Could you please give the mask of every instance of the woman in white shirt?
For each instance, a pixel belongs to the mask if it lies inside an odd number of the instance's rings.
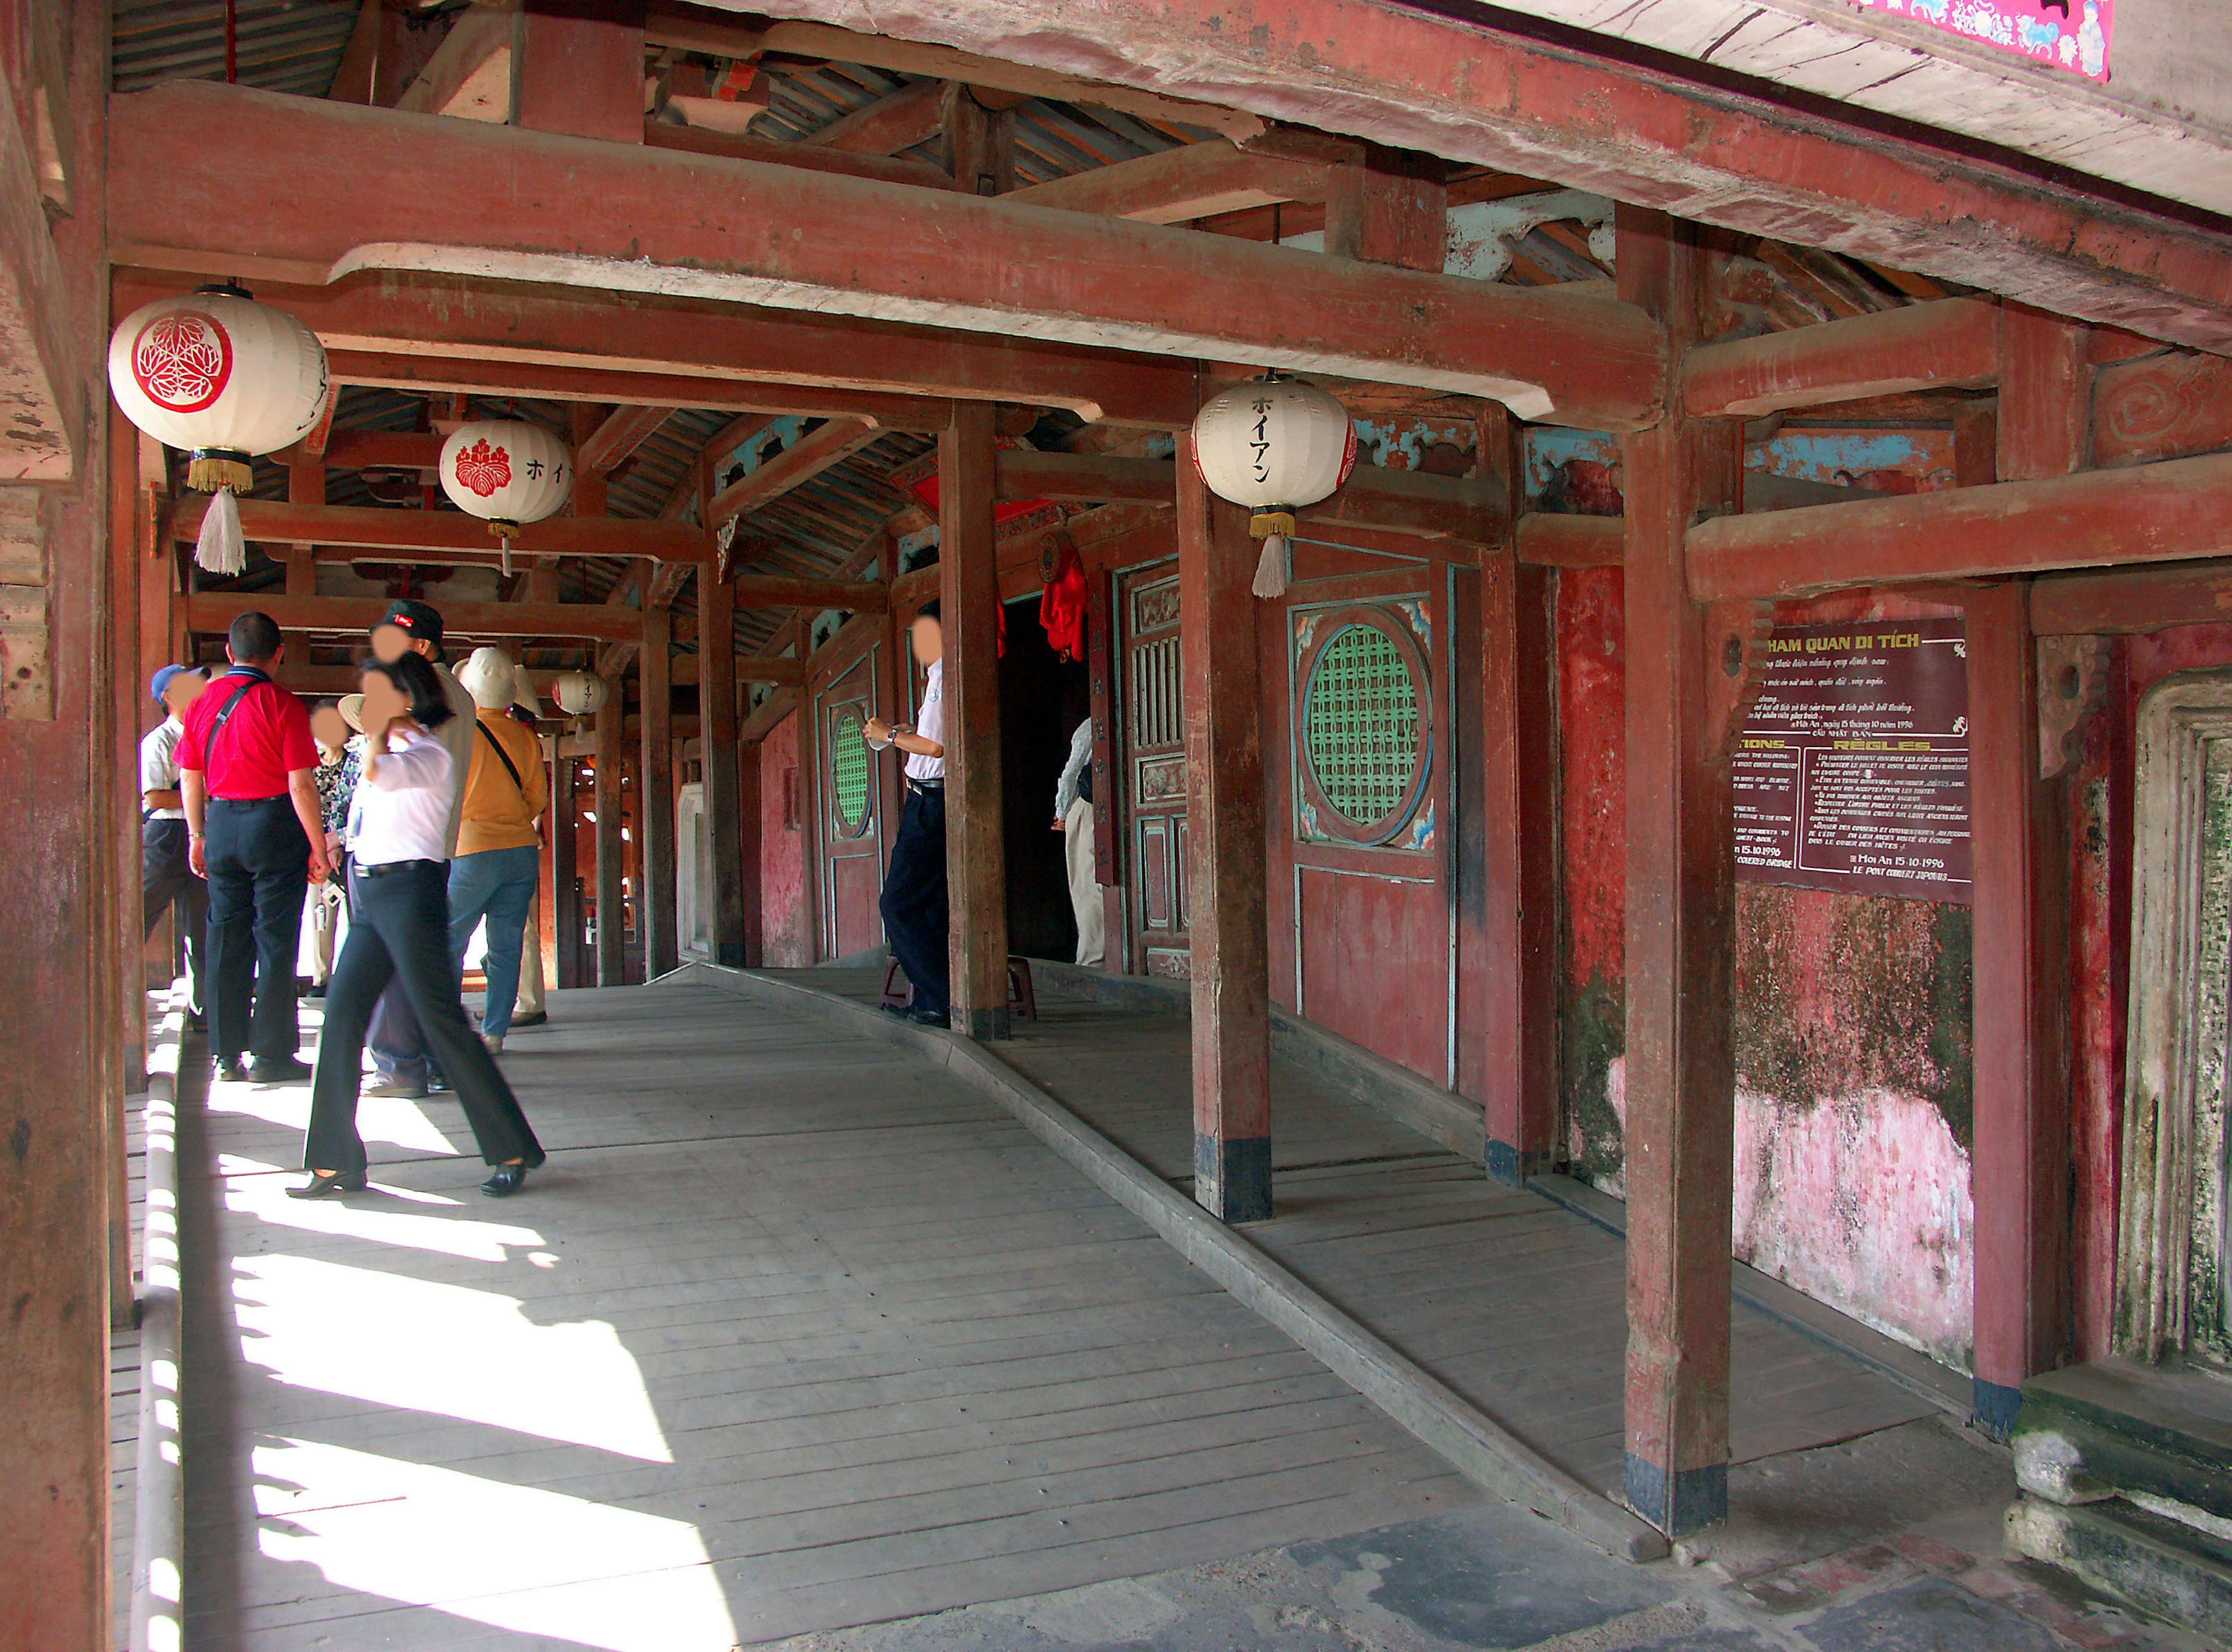
[[[353,804],[352,924],[328,984],[304,1152],[312,1180],[289,1195],[313,1199],[366,1189],[367,1155],[355,1125],[364,1040],[372,1011],[392,978],[399,981],[437,1059],[450,1079],[485,1162],[494,1168],[481,1190],[492,1197],[515,1193],[545,1156],[502,1074],[464,1017],[456,956],[448,946],[447,831],[459,776],[447,747],[430,732],[452,716],[441,681],[425,658],[408,651],[393,662],[367,661],[363,669],[362,724],[370,744]]]

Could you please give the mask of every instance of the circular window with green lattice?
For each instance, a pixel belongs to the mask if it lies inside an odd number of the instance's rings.
[[[1420,664],[1407,640],[1380,623],[1359,621],[1336,625],[1311,655],[1305,679],[1301,720],[1307,771],[1305,803],[1316,802],[1330,815],[1308,809],[1324,834],[1360,842],[1384,842],[1398,829],[1417,803],[1426,764]]]
[[[840,833],[850,838],[861,835],[868,826],[872,761],[860,715],[849,709],[840,716],[832,733],[831,764],[834,796]]]

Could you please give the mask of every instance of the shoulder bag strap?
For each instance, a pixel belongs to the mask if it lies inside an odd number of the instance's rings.
[[[260,682],[269,681],[268,677],[259,674],[250,677],[236,690],[214,718],[204,742],[204,759],[205,767],[211,755],[214,753],[218,737],[223,732],[230,717],[247,693]]]
[[[524,794],[523,781],[517,768],[503,746],[489,729],[488,725],[476,718],[475,726],[480,735],[486,740],[512,779],[523,801]]]

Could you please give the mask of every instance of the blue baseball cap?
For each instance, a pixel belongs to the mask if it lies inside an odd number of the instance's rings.
[[[150,690],[152,696],[159,704],[162,703],[165,690],[178,675],[191,671],[199,671],[200,667],[178,664],[169,664],[157,669],[151,678]]]

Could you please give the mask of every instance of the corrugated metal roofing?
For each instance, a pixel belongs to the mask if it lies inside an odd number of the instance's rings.
[[[237,0],[235,36],[238,82],[266,90],[321,97],[328,94],[359,13],[354,0]],[[114,0],[112,86],[118,92],[137,91],[170,80],[224,78],[224,0]]]

